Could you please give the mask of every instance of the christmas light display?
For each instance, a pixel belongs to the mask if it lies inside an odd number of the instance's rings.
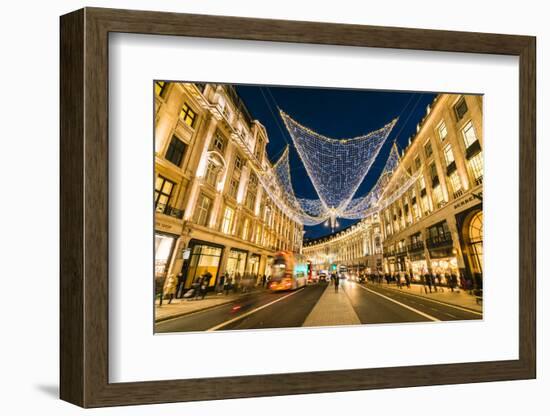
[[[382,171],[377,181],[368,194],[363,197],[355,198],[350,202],[342,216],[343,217],[349,219],[362,219],[372,212],[375,207],[377,206],[384,191],[393,173],[397,167],[399,162],[399,156],[396,144],[394,143],[390,151],[390,153]]]
[[[281,110],[280,113],[282,118],[321,202],[330,213],[331,217],[342,214],[370,169],[374,160],[398,119],[393,120],[380,129],[365,135],[353,138],[340,140],[330,138],[319,134],[301,125]]]
[[[257,172],[264,187],[279,207],[286,215],[307,226],[317,225],[323,223],[333,229],[338,226],[337,218],[362,219],[387,207],[407,192],[420,176],[421,170],[412,175],[404,171],[397,182],[390,182],[397,170],[400,160],[397,145],[393,144],[383,169],[375,184],[367,194],[361,197],[353,198],[357,189],[369,171],[382,146],[389,135],[397,120],[392,121],[380,129],[363,136],[345,140],[334,140],[318,134],[301,125],[281,111],[281,115],[312,183],[320,199],[297,198],[295,194],[290,173],[289,150],[288,145],[273,167],[261,173]]]

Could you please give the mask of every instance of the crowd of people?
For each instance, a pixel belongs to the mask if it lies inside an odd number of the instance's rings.
[[[358,279],[378,284],[384,283],[388,285],[395,285],[400,288],[406,287],[410,288],[412,283],[421,284],[424,288],[425,293],[435,293],[439,291],[444,291],[445,288],[452,292],[462,289],[471,293],[474,291],[474,280],[463,276],[458,277],[457,273],[431,273],[427,272],[413,277],[412,273],[406,272],[388,273],[360,274]]]
[[[231,293],[246,293],[257,287],[267,288],[269,284],[269,276],[265,275],[261,276],[249,273],[243,273],[242,276],[239,272],[232,274],[226,272],[221,275],[215,286],[211,285],[213,277],[211,272],[207,271],[196,277],[189,288],[185,288],[185,280],[182,273],[177,274],[177,278],[172,274],[167,275],[164,281],[157,282],[156,292],[160,299],[159,306],[166,300],[169,305],[173,299],[178,299],[182,298],[196,300],[203,299],[207,296],[208,292],[213,292],[220,295],[228,295]]]

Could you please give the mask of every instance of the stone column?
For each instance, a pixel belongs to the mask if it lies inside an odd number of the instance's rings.
[[[223,249],[218,271],[218,276],[216,276],[216,281],[215,286],[219,285],[219,280],[220,278],[226,271],[227,266],[230,255],[231,249],[233,247],[227,246],[226,245]]]
[[[214,118],[212,118],[202,141],[199,139],[194,148],[191,157],[199,158],[199,163],[194,171],[194,177],[191,183],[189,195],[186,205],[184,216],[184,220],[190,220],[193,216],[195,207],[198,197],[203,171],[200,169],[205,169],[208,158],[208,149],[213,136],[216,130],[217,122]]]
[[[244,200],[248,182],[250,170],[247,164],[242,169],[241,176],[237,193],[237,202],[238,204],[242,204]]]
[[[463,272],[465,268],[464,259],[460,243],[460,238],[459,233],[454,215],[449,215],[446,219],[452,238],[453,242],[453,251],[456,251],[457,264],[458,268]]]

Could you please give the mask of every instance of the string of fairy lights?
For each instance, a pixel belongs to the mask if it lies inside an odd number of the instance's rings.
[[[387,198],[388,186],[399,165],[400,157],[395,141],[392,146],[384,166],[375,184],[365,196],[354,197],[357,190],[368,173],[396,123],[396,118],[381,128],[365,135],[347,139],[333,139],[317,133],[305,127],[280,110],[280,114],[319,199],[298,198],[295,194],[292,181],[289,158],[289,146],[287,146],[273,167],[258,176],[266,190],[279,207],[290,217],[299,221],[303,224],[309,226],[325,223],[334,229],[337,225],[337,218],[362,219],[387,207],[408,191],[418,178],[418,173],[411,175],[405,172],[404,179]]]

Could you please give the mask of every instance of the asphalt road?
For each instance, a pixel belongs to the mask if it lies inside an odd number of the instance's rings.
[[[280,292],[272,293],[266,292],[250,294],[232,303],[223,305],[203,311],[160,322],[156,324],[155,332],[160,333],[172,332],[241,329],[300,327],[303,323],[318,300],[326,287],[326,284],[316,284],[291,292]]]
[[[379,285],[373,284],[355,284],[351,283],[344,287],[361,322],[366,324],[373,323],[423,322],[428,321],[478,320],[482,318],[480,313],[413,294],[407,289],[397,290],[385,288],[383,284]]]
[[[251,329],[301,327],[327,287],[327,283],[319,283],[291,292],[271,293],[267,292],[253,293],[230,303],[157,323],[155,333]],[[398,291],[374,284],[360,284],[344,280],[341,286],[362,324],[368,324],[471,320],[482,319],[481,314],[470,310],[416,295],[405,289]]]

